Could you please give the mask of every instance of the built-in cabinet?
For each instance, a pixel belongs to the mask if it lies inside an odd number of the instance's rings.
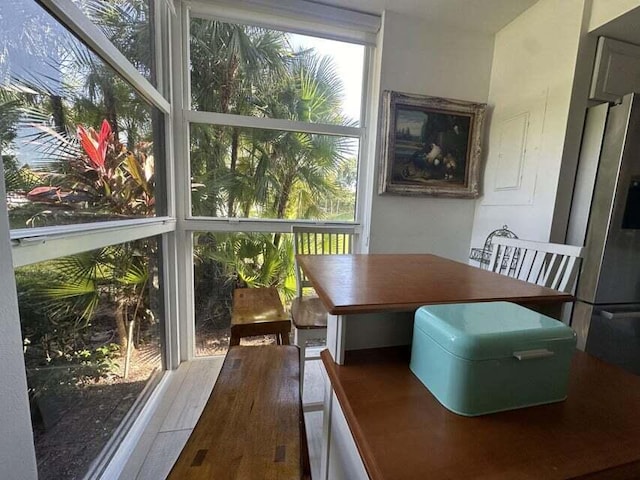
[[[616,101],[626,94],[634,92],[640,92],[640,46],[604,37],[599,37],[589,99],[603,101]]]

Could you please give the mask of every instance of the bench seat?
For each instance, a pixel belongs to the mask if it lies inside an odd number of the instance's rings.
[[[263,346],[239,346],[231,347],[224,361],[222,369],[212,392],[196,425],[168,478],[173,480],[236,479],[276,479],[280,480],[309,478],[309,464],[300,393],[299,376],[299,352],[296,346],[267,345]]]

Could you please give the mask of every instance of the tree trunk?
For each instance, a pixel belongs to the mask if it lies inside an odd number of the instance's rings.
[[[59,133],[65,133],[65,116],[63,104],[62,97],[53,94],[50,98],[51,100],[52,116],[55,130]]]
[[[102,86],[103,100],[106,113],[106,118],[110,125],[113,133],[113,137],[117,140],[119,131],[118,128],[116,106],[117,101],[116,100],[112,85],[113,79],[111,75],[104,79]]]
[[[287,206],[293,182],[293,179],[287,178],[283,183],[281,191],[277,201],[276,218],[280,219],[284,218],[285,211]],[[281,235],[279,232],[274,235],[274,245],[279,246]]]
[[[293,182],[293,179],[287,177],[282,184],[282,189],[278,197],[276,207],[276,218],[283,219],[284,217],[290,194]]]
[[[232,127],[231,148],[230,171],[232,182],[235,180],[235,176],[237,165],[239,142],[239,129],[236,127]],[[229,192],[227,210],[227,217],[234,217],[233,211],[234,209],[235,197],[233,193],[233,185]]]
[[[116,308],[115,317],[116,328],[118,339],[118,344],[120,348],[120,353],[123,354],[127,351],[128,341],[128,337],[126,313],[127,313],[126,302],[122,300],[118,300]]]

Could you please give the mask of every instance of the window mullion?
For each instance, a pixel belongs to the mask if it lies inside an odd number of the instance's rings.
[[[12,250],[14,268],[96,249],[149,237],[174,231],[177,223],[172,219],[155,219],[147,225],[136,223],[131,225],[103,228],[86,231],[79,231],[54,234],[50,233],[45,233],[40,236],[26,237],[21,241],[15,241]]]
[[[352,127],[337,125],[304,122],[270,118],[244,116],[242,115],[195,111],[187,111],[186,115],[189,122],[194,123],[252,128],[300,132],[314,134],[343,136],[355,138],[359,138],[364,134],[365,128]]]
[[[144,98],[165,113],[170,113],[170,104],[162,95],[147,79],[143,77],[131,63],[109,40],[100,29],[96,26],[84,15],[82,11],[69,0],[39,0],[62,24],[68,28],[93,50],[112,68],[136,88]]]

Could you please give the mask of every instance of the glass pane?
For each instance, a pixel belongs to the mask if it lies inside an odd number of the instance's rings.
[[[268,233],[194,233],[194,302],[196,333],[196,355],[200,356],[226,354],[229,343],[232,302],[234,289],[272,286],[277,288],[286,310],[289,310],[290,303],[295,294],[295,284],[293,246],[290,234]],[[241,344],[262,344],[275,343],[274,335],[241,338]]]
[[[198,110],[317,123],[357,126],[360,121],[364,57],[365,46],[277,31],[268,29],[192,17],[190,26],[191,48],[190,52],[192,108]]]
[[[155,379],[163,367],[161,344],[163,324],[159,237],[128,243],[19,268],[16,273],[24,351],[37,460],[40,479],[82,478],[147,383]]]
[[[118,50],[132,63],[141,74],[155,86],[156,82],[153,17],[154,2],[149,0],[72,0],[87,16],[93,23],[97,25]]]
[[[287,219],[341,220],[352,221],[355,217],[355,204],[358,140],[352,138],[282,131],[192,124],[190,134],[192,190],[192,212],[194,216]]]
[[[154,166],[162,135],[154,136],[162,116],[147,104],[132,88],[32,0],[17,0],[3,3],[0,19],[0,146],[12,228],[67,224],[152,216],[156,214]]]

